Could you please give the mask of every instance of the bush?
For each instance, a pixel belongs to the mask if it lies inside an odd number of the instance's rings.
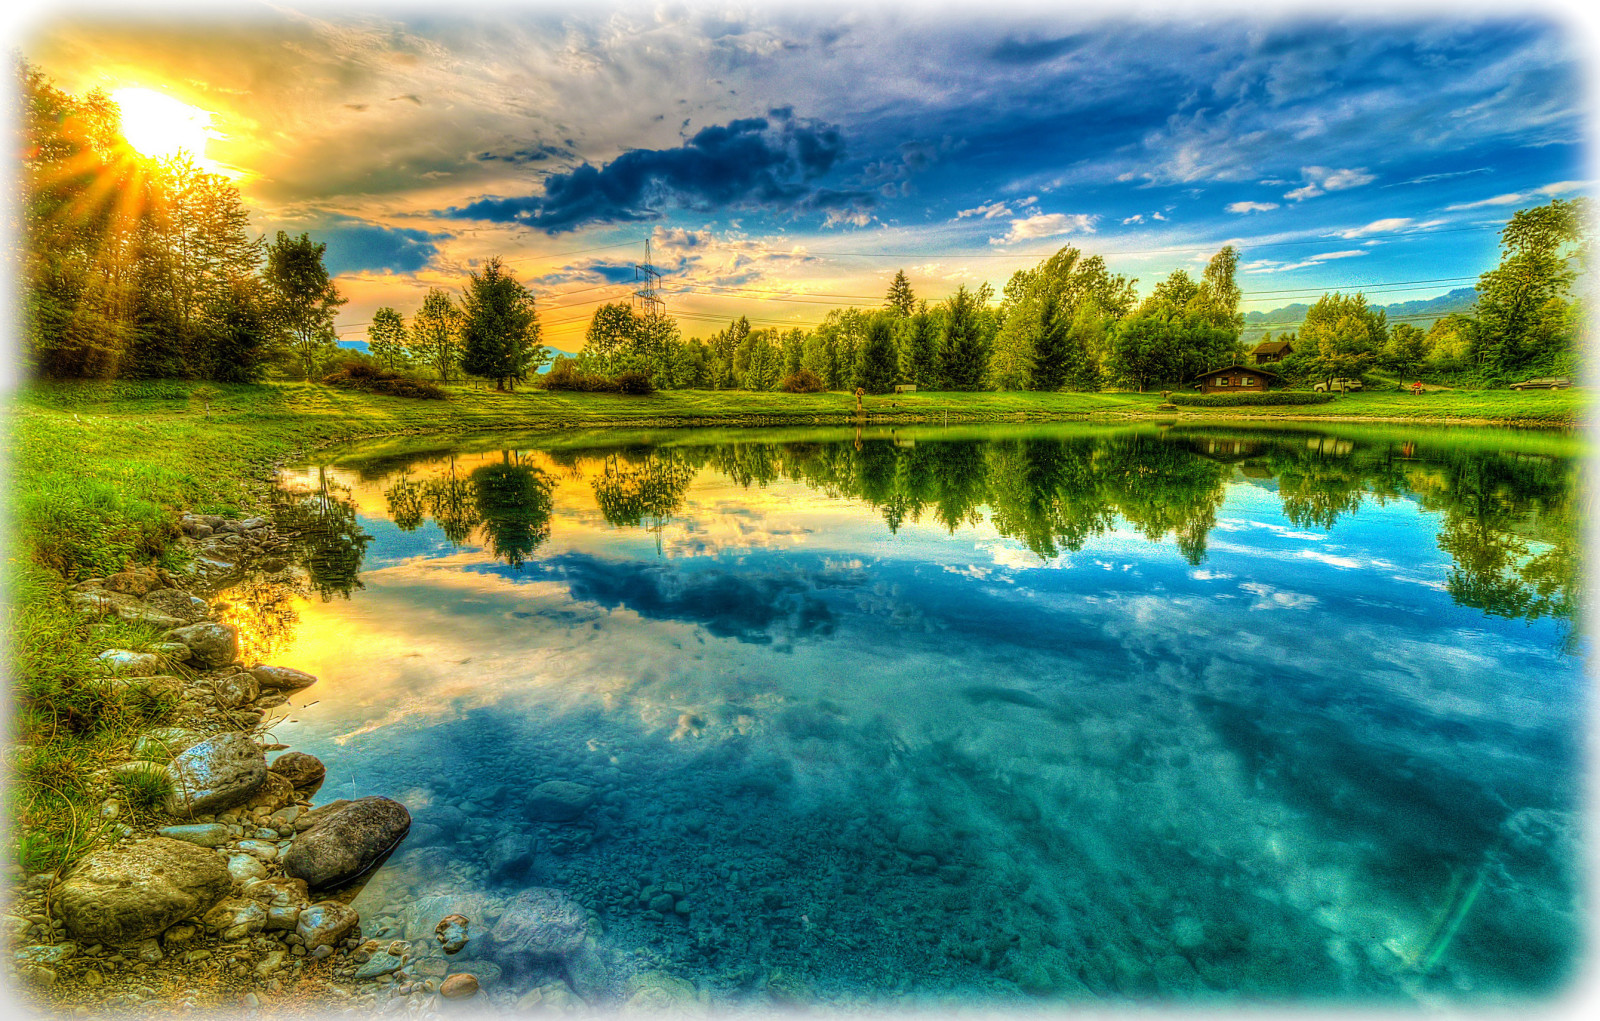
[[[537,380],[537,385],[549,391],[594,392],[617,392],[616,380],[601,375],[582,372],[571,359],[562,358],[557,360],[550,370]]]
[[[776,389],[783,392],[792,393],[815,393],[824,392],[826,388],[822,379],[813,371],[809,369],[804,368],[785,376],[777,385]]]
[[[625,371],[615,376],[615,384],[618,391],[625,394],[642,395],[649,395],[655,393],[655,388],[648,374],[636,371]]]
[[[1174,405],[1206,407],[1289,405],[1309,405],[1326,403],[1334,399],[1334,394],[1297,391],[1279,391],[1273,392],[1198,394],[1171,393],[1167,400]]]
[[[322,382],[327,385],[385,395],[410,398],[440,400],[445,398],[445,392],[434,384],[409,376],[382,369],[366,361],[351,360],[345,363],[337,370],[324,377]]]

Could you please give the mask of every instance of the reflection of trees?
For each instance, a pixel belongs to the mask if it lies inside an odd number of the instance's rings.
[[[1119,514],[1153,542],[1171,532],[1182,555],[1196,565],[1205,559],[1207,538],[1225,496],[1225,483],[1229,470],[1225,465],[1198,456],[1177,445],[1154,437],[1137,436],[1114,439],[1105,445],[1097,459],[1108,501],[1114,504]]]
[[[390,519],[402,530],[409,532],[419,527],[426,518],[427,506],[425,490],[422,483],[408,477],[403,477],[389,486],[384,493]]]
[[[268,576],[259,572],[220,593],[214,605],[220,621],[236,625],[238,631],[241,657],[248,662],[269,661],[277,652],[291,644],[299,621],[296,600],[306,598],[310,591],[309,576],[298,569],[293,569],[285,576]]]
[[[476,491],[476,509],[482,520],[487,547],[493,556],[518,569],[549,536],[554,480],[540,469],[513,459],[509,452],[502,452],[503,462],[476,468],[470,476]]]
[[[348,489],[332,482],[326,468],[318,468],[316,489],[307,494],[280,493],[273,513],[280,531],[288,535],[292,558],[307,570],[311,587],[327,602],[336,594],[348,598],[352,590],[363,587],[359,578],[366,547],[373,538],[360,528],[354,503],[349,499]]]
[[[457,474],[456,458],[449,458],[449,474],[429,480],[423,484],[423,498],[429,513],[453,546],[459,546],[465,542],[480,522],[477,510],[475,488],[470,481]]]
[[[608,458],[600,475],[591,482],[598,508],[606,521],[615,527],[632,527],[648,522],[647,527],[658,528],[681,509],[696,469],[671,451],[656,451],[641,464],[629,464],[618,458]]]

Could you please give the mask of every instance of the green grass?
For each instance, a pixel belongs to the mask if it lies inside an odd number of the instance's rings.
[[[556,442],[604,442],[609,429],[662,434],[694,427],[696,438],[754,424],[804,431],[805,427],[857,424],[853,395],[667,391],[648,397],[527,391],[508,393],[462,384],[447,385],[447,401],[417,401],[298,382],[213,386],[209,418],[195,384],[162,381],[35,385],[22,390],[12,405],[8,426],[12,473],[8,507],[12,531],[7,624],[14,682],[13,738],[22,744],[6,765],[17,855],[29,869],[56,868],[76,860],[103,832],[98,803],[118,790],[95,771],[123,758],[135,735],[172,711],[162,699],[126,686],[113,689],[95,682],[91,658],[107,647],[138,648],[155,640],[153,631],[113,619],[91,621],[74,612],[65,598],[68,582],[151,561],[177,567],[182,558],[174,522],[180,508],[235,515],[261,505],[272,464],[307,449],[364,438],[391,437],[397,447],[429,442],[421,437],[553,429]],[[1160,423],[1230,422],[1287,428],[1336,428],[1330,423],[1396,420],[1539,426],[1575,426],[1587,411],[1583,392],[1493,390],[1410,395],[1389,390],[1348,395],[1323,405],[1160,411],[1160,393],[924,393],[866,398],[865,431],[896,428],[955,435],[974,422],[1023,424],[1065,419],[1149,429]],[[123,791],[123,796],[149,801],[155,791]]]

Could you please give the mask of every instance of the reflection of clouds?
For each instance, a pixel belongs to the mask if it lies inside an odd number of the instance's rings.
[[[1254,528],[1263,529],[1284,538],[1312,541],[1326,541],[1330,536],[1326,533],[1316,533],[1297,530],[1279,523],[1264,521],[1252,521],[1247,524]]]
[[[1256,596],[1256,600],[1250,606],[1251,611],[1277,609],[1308,609],[1319,601],[1315,597],[1308,594],[1280,590],[1263,583],[1241,583],[1239,588]]]
[[[1202,581],[1214,581],[1231,580],[1235,576],[1229,573],[1207,569],[1195,569],[1188,572],[1188,576],[1193,580]]]

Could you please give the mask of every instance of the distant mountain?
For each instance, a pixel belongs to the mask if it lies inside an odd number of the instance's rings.
[[[1438,297],[1371,306],[1385,312],[1390,324],[1401,320],[1426,331],[1438,319],[1453,313],[1471,313],[1477,299],[1476,287],[1456,288]],[[1268,332],[1275,336],[1288,331],[1298,331],[1311,305],[1304,303],[1295,303],[1264,312],[1256,311],[1247,313],[1241,339],[1248,345],[1256,343]]]
[[[364,354],[368,353],[368,346],[367,341],[359,339],[338,341],[338,346],[344,349],[356,351]],[[551,361],[558,356],[576,357],[576,352],[568,351],[547,345],[545,349]],[[547,371],[548,366],[540,372]]]

